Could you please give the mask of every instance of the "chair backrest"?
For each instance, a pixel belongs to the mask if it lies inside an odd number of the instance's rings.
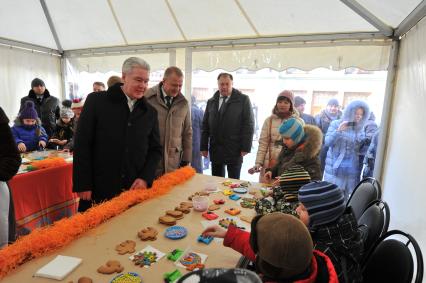
[[[381,186],[379,182],[373,178],[369,177],[364,179],[356,186],[351,195],[347,203],[347,206],[351,206],[353,210],[356,219],[358,220],[364,211],[371,202],[381,199]]]
[[[358,224],[361,229],[367,233],[364,237],[364,251],[368,252],[375,242],[383,235],[387,232],[389,225],[390,217],[390,213],[389,208],[386,202],[380,200],[376,200],[369,205],[362,214],[358,221]]]
[[[422,282],[424,268],[422,254],[419,246],[415,239],[410,235],[398,230],[393,230],[388,232],[380,238],[367,256],[365,261],[362,266],[363,272],[363,282],[382,282],[409,283],[413,282],[414,269],[416,268],[416,274],[414,282],[418,283]],[[409,248],[410,244],[412,245],[413,249]],[[414,264],[414,256],[416,264]]]

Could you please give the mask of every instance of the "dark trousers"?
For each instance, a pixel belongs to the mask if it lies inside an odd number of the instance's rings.
[[[239,179],[240,177],[240,173],[242,165],[242,163],[230,164],[212,163],[212,175],[214,176],[225,177],[225,165],[227,168],[228,178]]]
[[[78,212],[80,212],[80,213],[85,211],[92,207],[93,203],[91,200],[84,200],[80,199],[78,208]]]

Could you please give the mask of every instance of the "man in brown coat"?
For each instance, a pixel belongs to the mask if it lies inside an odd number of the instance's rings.
[[[162,82],[148,90],[145,96],[149,104],[153,106],[157,111],[160,131],[160,140],[163,150],[163,157],[157,169],[157,176],[173,171],[182,166],[188,165],[192,156],[192,131],[189,104],[181,92],[183,81],[183,72],[178,68],[173,66],[166,69]]]

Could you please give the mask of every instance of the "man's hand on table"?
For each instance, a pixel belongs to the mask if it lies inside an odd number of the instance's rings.
[[[201,155],[206,158],[208,157],[208,151],[201,151]]]
[[[147,189],[148,186],[147,185],[146,181],[140,178],[139,178],[135,179],[135,180],[130,188],[130,190],[139,189]]]
[[[91,200],[92,191],[86,191],[82,192],[77,192],[78,197],[82,200]]]
[[[209,236],[219,238],[225,238],[225,236],[227,232],[228,231],[218,225],[214,225],[214,226],[209,227],[205,229],[202,233],[202,234],[204,237]]]

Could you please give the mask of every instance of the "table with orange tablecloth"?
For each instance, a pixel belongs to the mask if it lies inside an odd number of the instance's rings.
[[[26,229],[30,230],[50,224],[64,217],[68,217],[76,213],[77,209],[78,201],[76,194],[72,193],[72,163],[67,164],[51,168],[43,169],[17,175],[13,179],[9,181],[9,185],[13,198],[18,233]]]

